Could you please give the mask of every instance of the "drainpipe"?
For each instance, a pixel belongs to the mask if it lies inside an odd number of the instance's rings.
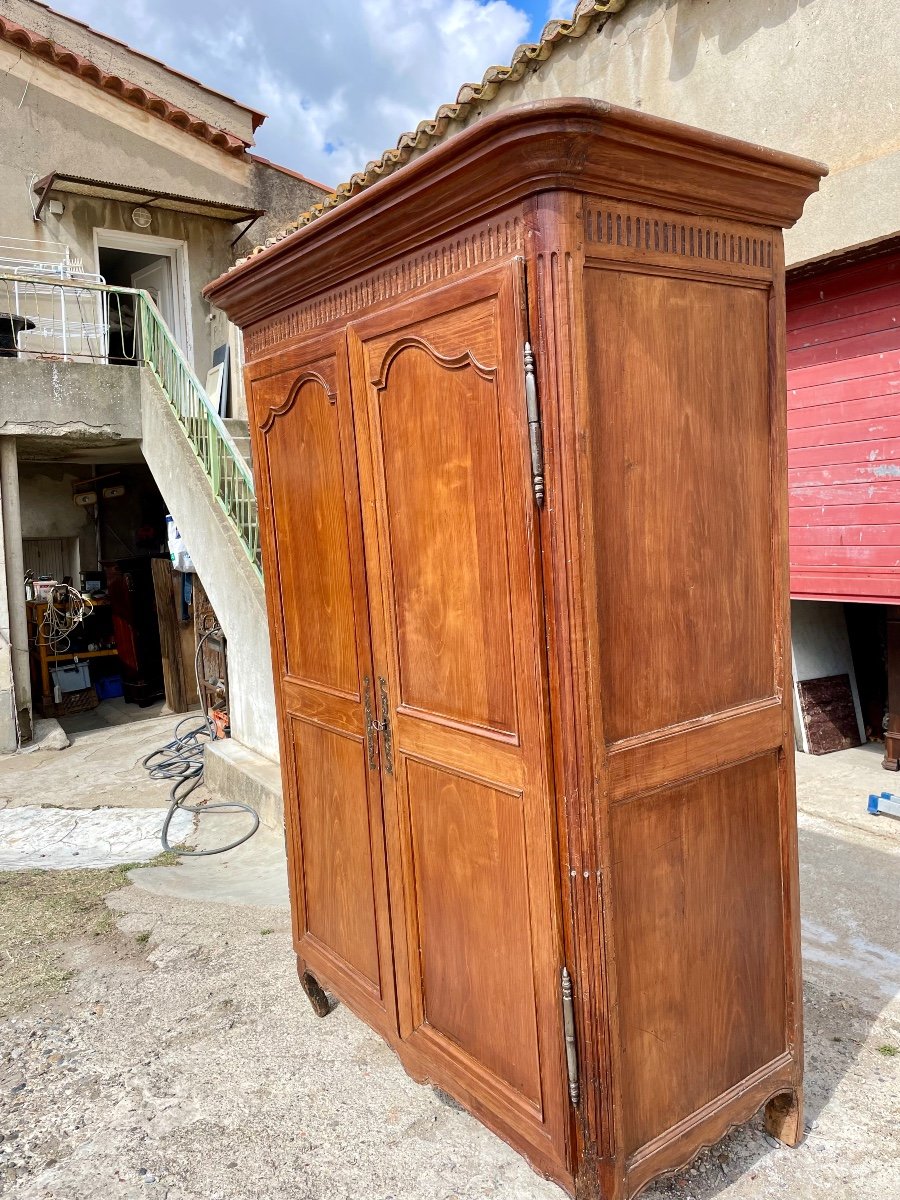
[[[24,584],[24,567],[17,453],[15,437],[1,436],[0,441],[0,515],[2,519],[2,554],[4,562],[5,584],[15,701],[21,742],[29,742],[32,736],[32,708],[26,606]]]

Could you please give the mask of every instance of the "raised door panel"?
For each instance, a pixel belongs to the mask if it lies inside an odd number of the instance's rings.
[[[567,1178],[568,1118],[559,1003],[560,946],[552,797],[548,771],[536,518],[530,478],[522,367],[521,266],[517,263],[431,294],[350,328],[358,441],[372,448],[362,479],[376,664],[385,681],[380,718],[391,725],[390,761],[383,758],[385,796],[396,835],[389,849],[402,1054],[411,1071],[440,1084],[557,1178]]]
[[[391,1036],[395,1029],[383,824],[377,757],[367,735],[366,704],[372,696],[372,669],[354,440],[342,342],[303,356],[295,354],[250,378],[268,606],[276,655],[284,785],[297,949],[302,962],[333,987],[367,1019]]]
[[[424,713],[503,732],[515,731],[515,709],[508,565],[505,552],[506,534],[502,487],[485,486],[490,481],[503,482],[496,396],[496,368],[486,368],[468,353],[453,359],[437,359],[428,343],[409,339],[394,347],[376,387],[386,398],[380,409],[386,512],[390,527],[399,670],[398,705]]]

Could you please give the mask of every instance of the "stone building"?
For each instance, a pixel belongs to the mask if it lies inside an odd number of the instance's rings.
[[[53,577],[102,574],[105,563],[143,557],[165,546],[165,513],[172,513],[227,637],[233,756],[244,761],[278,757],[262,586],[253,544],[255,520],[238,341],[225,319],[202,298],[203,287],[250,247],[326,194],[327,188],[251,153],[264,114],[34,0],[0,0],[0,597],[0,750],[9,751],[28,739],[33,710],[48,696],[33,696],[35,678],[24,581],[26,571]],[[229,367],[230,385],[209,409],[203,397],[214,358]],[[100,661],[86,657],[94,675],[100,675]]]

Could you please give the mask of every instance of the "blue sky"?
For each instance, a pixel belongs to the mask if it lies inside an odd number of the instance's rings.
[[[250,6],[243,0],[134,0],[113,5],[107,0],[57,0],[54,6],[269,114],[257,137],[257,152],[331,186],[343,180],[395,143],[399,135],[432,115],[439,104],[453,100],[461,83],[480,79],[487,66],[507,63],[518,42],[535,40],[549,17],[571,16],[577,0],[326,0],[257,0]]]

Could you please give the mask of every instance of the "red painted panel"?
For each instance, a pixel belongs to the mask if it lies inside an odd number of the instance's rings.
[[[872,356],[879,356],[900,349],[900,327],[895,326],[874,330],[866,333],[849,337],[841,336],[829,339],[820,344],[796,349],[791,353],[791,370],[823,364],[839,363],[844,364],[853,359],[868,358],[872,362]]]
[[[893,479],[900,480],[900,462],[876,462],[854,463],[850,462],[820,466],[795,467],[789,469],[789,488],[795,489],[828,484],[844,484],[875,483]]]
[[[805,466],[816,466],[833,463],[840,464],[858,462],[885,462],[900,459],[900,438],[883,439],[878,445],[874,446],[867,440],[856,442],[837,443],[832,445],[795,448],[789,455],[789,468],[801,469]]]
[[[873,310],[895,310],[900,302],[900,280],[896,283],[876,288],[854,295],[844,296],[836,300],[818,301],[809,305],[797,307],[792,306],[787,315],[787,328],[789,332],[807,328],[817,328],[822,324],[866,313]]]
[[[893,546],[898,535],[896,527],[890,525],[884,526],[879,525],[849,526],[838,525],[836,526],[794,527],[791,532],[792,545],[795,549],[804,546],[868,546]]]
[[[826,427],[832,424],[893,416],[900,411],[900,392],[884,396],[869,396],[855,400],[797,408],[789,412],[788,425],[790,429],[809,427]]]
[[[791,572],[792,595],[893,602],[900,596],[900,253],[895,252],[847,267],[828,270],[788,287],[788,422]]]
[[[788,441],[789,448],[828,445],[838,445],[845,442],[865,442],[872,450],[883,440],[900,437],[900,415],[894,417],[843,423],[839,422],[829,425],[789,430]]]
[[[897,293],[888,308],[880,307],[854,315],[849,315],[812,325],[798,327],[787,332],[787,349],[791,350],[837,342],[883,330],[897,329],[900,324],[900,287],[890,290]]]
[[[789,399],[789,413],[800,408],[829,404],[833,402],[860,399],[872,396],[878,391],[900,397],[900,373],[891,373],[851,380],[838,380],[833,383],[803,388],[790,388],[788,393]]]

